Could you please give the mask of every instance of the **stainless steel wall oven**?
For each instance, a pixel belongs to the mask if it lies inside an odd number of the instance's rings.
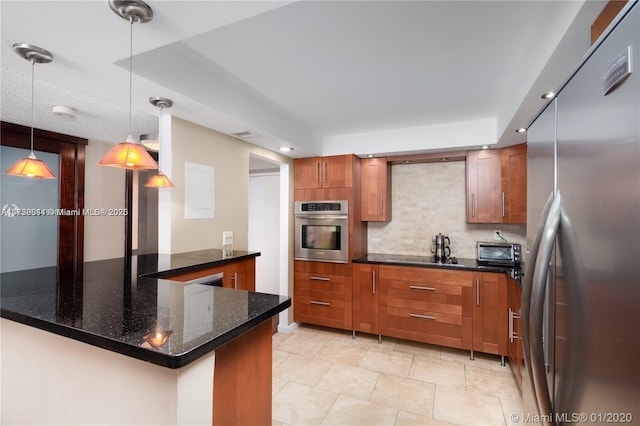
[[[295,224],[294,240],[295,244],[295,259],[299,260],[344,263],[349,263],[349,225],[348,200],[336,200],[334,201],[296,201],[294,206]]]

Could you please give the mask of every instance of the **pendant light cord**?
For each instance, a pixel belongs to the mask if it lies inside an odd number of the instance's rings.
[[[35,62],[36,64],[35,58],[31,60],[32,67],[31,74],[32,74],[31,85],[31,122],[30,143],[31,153],[34,154],[34,92],[34,87],[35,81],[34,77],[35,69]]]
[[[132,72],[133,50],[133,31],[134,17],[132,14],[129,18],[130,24],[130,45],[129,68],[129,119],[128,132],[131,137],[132,135],[131,129],[132,117]]]

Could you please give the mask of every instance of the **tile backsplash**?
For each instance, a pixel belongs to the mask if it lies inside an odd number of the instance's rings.
[[[503,237],[509,241],[522,244],[524,253],[526,234],[526,225],[498,224],[467,224],[466,219],[466,170],[464,161],[392,165],[392,221],[387,223],[368,222],[368,253],[376,253],[431,256],[430,242],[439,232],[449,237],[452,255],[461,258],[476,258],[476,242],[481,241],[493,241],[493,230],[500,230]]]

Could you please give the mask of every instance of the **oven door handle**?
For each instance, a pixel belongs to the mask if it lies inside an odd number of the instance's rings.
[[[348,219],[348,215],[297,215],[294,217],[301,219]]]

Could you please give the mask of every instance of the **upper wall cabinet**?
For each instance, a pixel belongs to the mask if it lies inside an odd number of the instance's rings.
[[[501,168],[500,150],[477,150],[479,151],[468,151],[466,160],[467,176],[467,223],[499,223],[502,221],[501,196]]]
[[[361,159],[361,221],[391,221],[391,165],[386,158]]]
[[[527,152],[526,143],[498,150],[489,150],[469,151],[467,155],[467,223],[503,223],[526,224]]]
[[[527,219],[527,144],[522,144],[506,148],[501,150],[501,166],[502,182],[503,212],[502,223],[526,224]]]
[[[335,188],[353,187],[353,164],[351,155],[340,155],[338,156],[318,157],[298,159],[294,160],[294,189]]]

